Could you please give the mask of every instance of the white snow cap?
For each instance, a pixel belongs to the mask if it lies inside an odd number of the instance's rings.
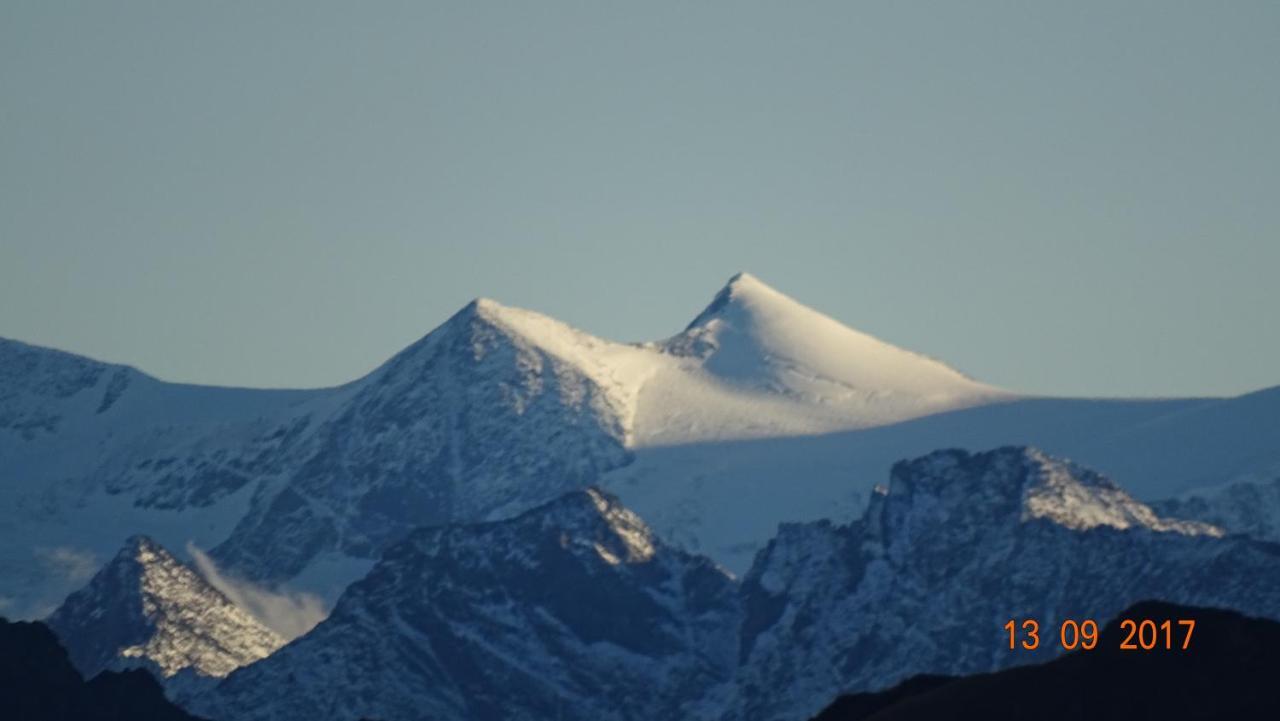
[[[965,405],[978,397],[1002,394],[998,389],[977,382],[938,361],[897,347],[851,328],[779,292],[747,272],[734,275],[707,308],[683,332],[665,344],[669,351],[703,357],[703,369],[726,383],[770,391],[829,404],[856,399],[878,405],[905,403],[912,405]]]
[[[670,445],[701,441],[804,435],[890,424],[934,413],[1010,399],[1012,394],[970,379],[940,362],[900,348],[850,328],[776,290],[749,273],[738,273],[717,293],[710,304],[683,331],[665,341],[629,344],[598,338],[545,315],[481,297],[464,308],[442,327],[443,334],[466,333],[479,360],[485,338],[498,338],[521,355],[521,369],[540,373],[542,360],[550,361],[561,379],[578,378],[595,386],[600,404],[626,446]],[[400,355],[411,354],[438,334],[434,333]]]

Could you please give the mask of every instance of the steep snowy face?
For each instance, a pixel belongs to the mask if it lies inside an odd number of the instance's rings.
[[[941,363],[894,346],[846,326],[782,294],[747,273],[736,275],[685,331],[661,345],[668,353],[700,359],[702,370],[717,381],[748,392],[778,394],[797,401],[845,408],[865,426],[897,421],[932,412],[969,406],[1009,396],[998,389],[978,383]]]
[[[477,301],[365,379],[343,410],[319,429],[314,451],[272,495],[260,494],[230,537],[213,554],[244,577],[274,580],[292,578],[319,554],[336,551],[354,557],[371,558],[414,526],[510,516],[570,490],[588,485],[603,472],[630,461],[626,445],[630,399],[594,352],[609,353],[607,345],[536,314],[504,308],[490,301]]]
[[[1162,518],[1101,476],[1030,448],[1004,448],[985,453],[942,451],[894,466],[889,486],[876,491],[862,521],[845,527],[824,522],[786,526],[759,556],[743,583],[742,655],[733,718],[803,719],[840,692],[880,688],[917,673],[970,673],[988,671],[1057,652],[1057,629],[1064,618],[1106,620],[1139,599],[1158,598],[1180,603],[1228,607],[1271,618],[1280,617],[1280,547],[1237,536],[1225,537],[1213,525]],[[1011,651],[1001,644],[1001,628],[1009,619],[1038,619],[1047,640],[1037,652]]]
[[[97,414],[107,413],[131,383],[144,376],[128,367],[110,365],[70,354],[32,346],[16,341],[0,338],[0,433],[28,441],[63,430],[67,416],[87,411]]]
[[[46,621],[67,648],[73,664],[87,679],[102,671],[148,666],[168,678],[187,668],[201,676],[222,677],[241,666],[266,657],[284,644],[284,640],[239,608],[187,566],[145,536],[131,537],[119,554],[95,575],[85,588],[71,595]]]
[[[737,614],[736,586],[730,577],[708,560],[665,547],[638,519],[609,496],[593,489],[573,492],[510,520],[465,526],[452,525],[418,530],[390,548],[367,576],[349,588],[326,621],[268,659],[235,672],[217,688],[193,700],[190,708],[214,718],[257,719],[374,717],[391,721],[427,718],[512,719],[623,719],[708,718],[716,697],[707,690],[725,687],[735,662]]]

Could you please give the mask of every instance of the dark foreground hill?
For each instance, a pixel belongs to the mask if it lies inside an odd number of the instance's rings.
[[[157,681],[145,671],[105,672],[86,682],[72,665],[65,651],[49,628],[40,623],[12,623],[0,617],[0,697],[3,701],[0,717],[30,721],[200,721],[167,701]]]
[[[1280,719],[1280,686],[1275,682],[1280,669],[1280,624],[1223,610],[1189,607],[1150,601],[1133,605],[1103,629],[1096,649],[1072,653],[1047,663],[964,677],[916,676],[889,690],[843,696],[816,717],[815,721],[898,721],[964,719],[1037,719],[1041,721],[1109,720]],[[1176,630],[1180,619],[1195,619],[1196,624],[1188,650],[1181,650],[1182,631],[1174,630],[1172,649],[1165,650],[1163,632],[1152,651],[1119,649],[1131,632],[1120,627],[1120,619],[1172,620]]]

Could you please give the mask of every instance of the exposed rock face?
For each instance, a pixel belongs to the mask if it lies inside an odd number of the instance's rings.
[[[876,494],[861,522],[842,527],[824,523],[787,526],[760,556],[742,586],[746,615],[734,718],[806,718],[841,691],[879,689],[919,673],[961,674],[988,671],[1058,653],[1057,630],[1063,619],[1109,619],[1127,606],[1144,598],[1239,609],[1270,618],[1280,617],[1280,548],[1241,537],[1223,537],[1221,530],[1207,524],[1162,518],[1100,475],[1027,448],[1004,448],[985,453],[942,451],[894,466],[889,486]],[[1009,619],[1037,618],[1051,639],[1034,654],[1008,651],[1000,629]]]
[[[478,300],[364,380],[342,412],[319,428],[315,449],[275,497],[258,499],[230,537],[213,554],[243,576],[262,579],[290,578],[321,552],[332,551],[368,558],[415,526],[514,514],[588,483],[603,472],[626,462],[624,414],[625,400],[600,369],[569,361],[561,351],[564,344],[544,343],[525,334],[518,311]],[[557,323],[554,334],[575,333]]]
[[[239,667],[265,657],[283,645],[284,640],[234,604],[191,569],[147,537],[131,537],[117,556],[97,573],[85,588],[73,594],[46,620],[69,651],[74,666],[88,678],[104,670],[146,667],[167,678],[187,669],[200,676],[222,677]]]
[[[735,583],[709,560],[666,547],[613,498],[594,489],[573,493],[505,522],[422,529],[391,548],[366,578],[350,587],[326,622],[265,661],[240,670],[192,706],[211,716],[236,719],[305,718],[637,719],[708,717],[708,689],[724,688],[736,665],[735,629],[739,619]]]
[[[367,716],[395,721],[423,718],[588,719],[804,719],[843,692],[881,688],[918,673],[969,674],[1050,658],[1060,652],[1055,630],[1064,618],[1106,620],[1143,597],[1241,609],[1258,616],[1280,618],[1280,547],[1239,536],[1224,536],[1216,526],[1161,517],[1098,474],[1030,449],[1009,447],[985,453],[943,451],[897,465],[861,520],[848,526],[824,522],[784,526],[739,585],[708,560],[666,547],[633,514],[599,491],[575,492],[508,521],[421,529],[390,549],[367,577],[350,588],[326,622],[273,656],[234,673],[215,690],[195,696],[192,709],[214,717],[256,719]],[[1036,653],[1008,651],[1002,627],[1009,619],[1039,619],[1046,641]],[[281,699],[272,691],[287,683],[300,690]]]

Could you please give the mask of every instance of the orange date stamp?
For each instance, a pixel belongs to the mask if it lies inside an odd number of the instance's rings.
[[[1150,619],[1122,619],[1120,623],[1121,641],[1118,649],[1126,651],[1179,650],[1189,650],[1196,623],[1195,619],[1166,619],[1159,623]],[[1058,626],[1058,641],[1063,650],[1092,650],[1097,647],[1100,639],[1098,625],[1092,618],[1081,621],[1066,619]],[[1025,619],[1020,622],[1011,619],[1003,627],[1008,634],[1009,649],[1035,650],[1041,645],[1041,627],[1039,622],[1033,619]]]

